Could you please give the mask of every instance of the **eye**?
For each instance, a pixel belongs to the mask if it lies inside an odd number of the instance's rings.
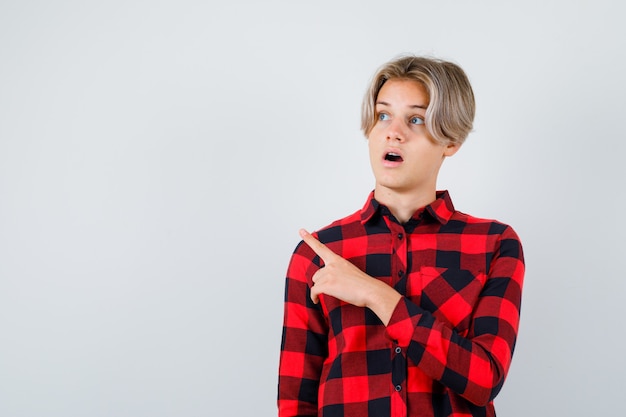
[[[389,115],[385,113],[379,113],[378,116],[378,120],[381,121],[385,121],[390,119]]]
[[[421,119],[423,118],[416,116],[414,116],[409,119],[409,123],[416,125],[423,125],[424,123],[424,119]]]

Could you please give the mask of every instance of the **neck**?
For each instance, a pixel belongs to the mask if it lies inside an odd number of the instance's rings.
[[[403,224],[407,222],[417,210],[435,201],[436,197],[436,190],[434,187],[424,192],[400,192],[383,187],[376,186],[374,196],[376,200],[387,207],[398,221]]]

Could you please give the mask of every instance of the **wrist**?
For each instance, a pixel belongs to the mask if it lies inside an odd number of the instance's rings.
[[[402,297],[395,289],[380,281],[376,280],[377,285],[375,291],[372,291],[367,303],[366,306],[376,314],[385,326],[388,324],[395,309]]]

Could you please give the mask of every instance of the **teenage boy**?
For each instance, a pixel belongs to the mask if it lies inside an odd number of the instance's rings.
[[[368,140],[370,160],[376,184],[362,209],[312,234],[301,229],[302,242],[297,246],[287,270],[283,334],[280,359],[278,403],[279,416],[361,417],[438,416],[495,416],[493,400],[503,385],[510,364],[517,336],[524,269],[521,241],[511,227],[497,221],[477,218],[455,210],[447,191],[436,191],[436,179],[444,159],[456,153],[472,128],[475,109],[473,90],[463,70],[453,63],[425,57],[406,56],[387,63],[376,73],[365,97],[362,110],[362,129]]]

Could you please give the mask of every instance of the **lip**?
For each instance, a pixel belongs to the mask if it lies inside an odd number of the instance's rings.
[[[384,167],[393,168],[400,166],[403,163],[404,159],[403,152],[396,148],[386,148],[383,153],[381,158],[382,160],[382,164]],[[400,156],[401,160],[397,161],[386,160],[386,156],[390,153],[392,153]]]

